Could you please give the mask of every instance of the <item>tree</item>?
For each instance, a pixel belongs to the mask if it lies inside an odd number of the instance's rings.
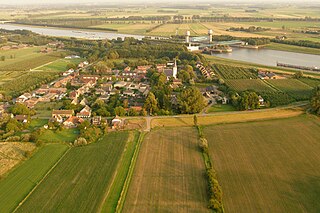
[[[125,116],[126,112],[126,110],[121,106],[119,106],[115,108],[114,111],[116,115],[121,116]]]
[[[298,79],[303,77],[304,74],[303,71],[299,71],[297,72],[293,75],[294,77],[294,78]]]
[[[195,87],[188,87],[188,88],[181,92],[178,96],[178,103],[181,113],[185,113],[190,114],[199,113],[205,106],[205,102],[203,97],[199,89]]]
[[[82,137],[79,138],[74,141],[74,146],[83,146],[88,144],[86,139]]]
[[[313,96],[312,97],[310,101],[311,111],[316,114],[319,115],[320,115],[320,86],[317,86],[314,90]]]
[[[155,113],[158,109],[158,102],[155,97],[154,93],[150,92],[147,97],[144,104],[144,107],[149,114],[151,115]]]
[[[194,115],[193,119],[194,121],[194,125],[197,126],[198,124],[198,120],[197,115]]]
[[[260,107],[259,96],[254,92],[246,91],[241,93],[237,100],[238,106],[239,109],[242,110],[255,109]]]
[[[35,111],[30,109],[26,106],[24,104],[18,103],[14,105],[10,110],[11,113],[15,115],[35,115]]]

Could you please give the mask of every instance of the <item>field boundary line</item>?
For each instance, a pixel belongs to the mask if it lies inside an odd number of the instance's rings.
[[[128,191],[135,167],[136,163],[140,150],[142,142],[146,133],[145,132],[141,132],[139,136],[138,143],[137,143],[135,151],[131,160],[131,161],[127,175],[121,192],[120,197],[117,204],[115,212],[117,213],[122,211],[127,193]]]
[[[22,205],[31,195],[44,180],[51,172],[60,162],[66,155],[71,149],[70,145],[69,147],[65,152],[57,161],[48,171],[41,179],[40,182],[39,180],[35,186],[18,205],[13,211],[13,213],[17,211]]]

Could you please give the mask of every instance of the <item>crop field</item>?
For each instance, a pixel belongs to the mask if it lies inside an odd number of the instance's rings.
[[[228,65],[220,64],[215,64],[214,63],[213,68],[220,76],[221,77],[225,79],[256,79],[257,77],[257,71],[251,68],[237,67]]]
[[[0,85],[0,92],[4,93],[5,94],[13,96],[17,96],[22,93],[25,92],[30,91],[43,84],[53,80],[58,77],[57,73],[51,72],[31,71],[27,72],[24,72],[23,75],[18,76],[10,80],[8,79]]]
[[[90,27],[105,29],[113,29],[120,33],[139,34],[145,34],[147,31],[148,30],[158,25],[159,24],[153,23],[130,23],[123,22],[119,23],[108,23],[101,25],[92,26]]]
[[[129,132],[111,132],[95,143],[85,146],[72,148],[54,169],[43,181],[31,195],[20,207],[17,212],[98,212],[99,206],[103,204],[105,195],[110,187],[116,171],[120,170],[121,166],[119,162],[128,142]]]
[[[275,80],[268,80],[269,84],[270,83],[280,90],[287,93],[291,96],[297,100],[305,100],[309,99],[311,94],[312,89],[313,88],[308,85],[296,79],[279,79]]]
[[[245,111],[240,113],[238,112],[236,113],[228,112],[211,114],[206,116],[198,116],[198,121],[199,125],[211,125],[216,124],[235,123],[252,121],[272,119],[278,118],[282,118],[293,117],[301,114],[305,112],[298,108],[294,109],[272,109],[261,111]],[[169,118],[163,117],[165,118],[156,118],[152,119],[151,126],[152,128],[161,127],[166,127],[189,126],[193,126],[193,116],[182,116],[184,117]]]
[[[11,142],[10,142],[2,142],[4,143],[0,143],[0,178],[7,172],[22,161],[26,159],[27,152],[31,152],[35,150],[35,145],[32,143]]]
[[[253,90],[257,92],[272,91],[274,91],[274,89],[259,79],[231,79],[233,80],[226,79],[225,82],[230,88],[238,92],[244,91],[247,90]]]
[[[0,56],[6,56],[5,61],[1,61],[0,64],[0,71],[25,71],[29,70],[58,59],[60,56],[58,52],[48,53],[50,54],[40,53],[40,49],[44,47],[28,47],[23,49],[9,50],[1,50],[0,52]]]
[[[299,117],[269,121],[209,126],[204,128],[204,133],[209,143],[209,151],[211,154],[223,192],[224,205],[226,212],[236,212],[240,213],[255,212],[305,212],[316,213],[320,211],[320,203],[318,202],[320,194],[320,182],[319,178],[320,174],[320,122],[319,118],[304,116]]]
[[[163,128],[150,132],[142,143],[141,148],[125,202],[123,212],[210,212],[207,208],[207,194],[205,174],[205,168],[201,153],[198,149],[196,128],[188,127],[179,129],[167,128]]]
[[[314,88],[318,86],[320,86],[320,80],[318,79],[304,78],[300,78],[299,80],[308,85]]]
[[[56,162],[63,154],[67,150],[67,146],[62,144],[50,144],[45,146],[38,151],[28,160],[24,162],[7,175],[4,179],[0,180],[0,212],[12,212],[15,208],[27,195],[37,184]]]

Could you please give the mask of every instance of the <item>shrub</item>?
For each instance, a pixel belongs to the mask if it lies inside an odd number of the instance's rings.
[[[88,144],[86,139],[82,137],[79,138],[74,141],[74,146],[84,146]]]

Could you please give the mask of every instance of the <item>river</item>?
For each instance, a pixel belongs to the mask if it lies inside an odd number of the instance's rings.
[[[123,34],[115,32],[108,32],[93,30],[87,30],[67,28],[61,28],[47,27],[24,25],[19,25],[8,23],[2,23],[1,22],[0,27],[1,28],[8,30],[16,30],[18,29],[23,30],[27,30],[43,35],[51,36],[64,37],[72,37],[79,38],[96,40],[103,39],[116,39],[119,37],[123,39],[123,38],[128,37],[133,37],[140,40],[146,36],[139,35]]]
[[[293,65],[305,66],[320,67],[320,55],[316,55],[299,53],[290,52],[267,49],[261,48],[263,49],[255,49],[237,48],[233,48],[233,52],[229,53],[219,54],[214,54],[215,56],[223,58],[236,60],[265,65],[270,66],[276,66],[277,62],[281,63],[285,63]]]
[[[224,54],[215,54],[215,56],[230,59],[243,61],[253,63],[271,66],[276,66],[277,62],[303,66],[313,66],[320,67],[320,55],[315,55],[282,51],[266,49],[253,49],[237,48],[233,48],[233,52]],[[56,36],[71,37],[89,39],[115,39],[119,37],[123,38],[126,37],[133,37],[137,39],[141,39],[145,37],[141,35],[136,35],[124,34],[113,32],[107,32],[91,30],[86,30],[66,28],[41,27],[25,25],[19,25],[8,23],[0,24],[0,28],[9,30],[22,29],[29,30],[39,34],[51,36]]]

